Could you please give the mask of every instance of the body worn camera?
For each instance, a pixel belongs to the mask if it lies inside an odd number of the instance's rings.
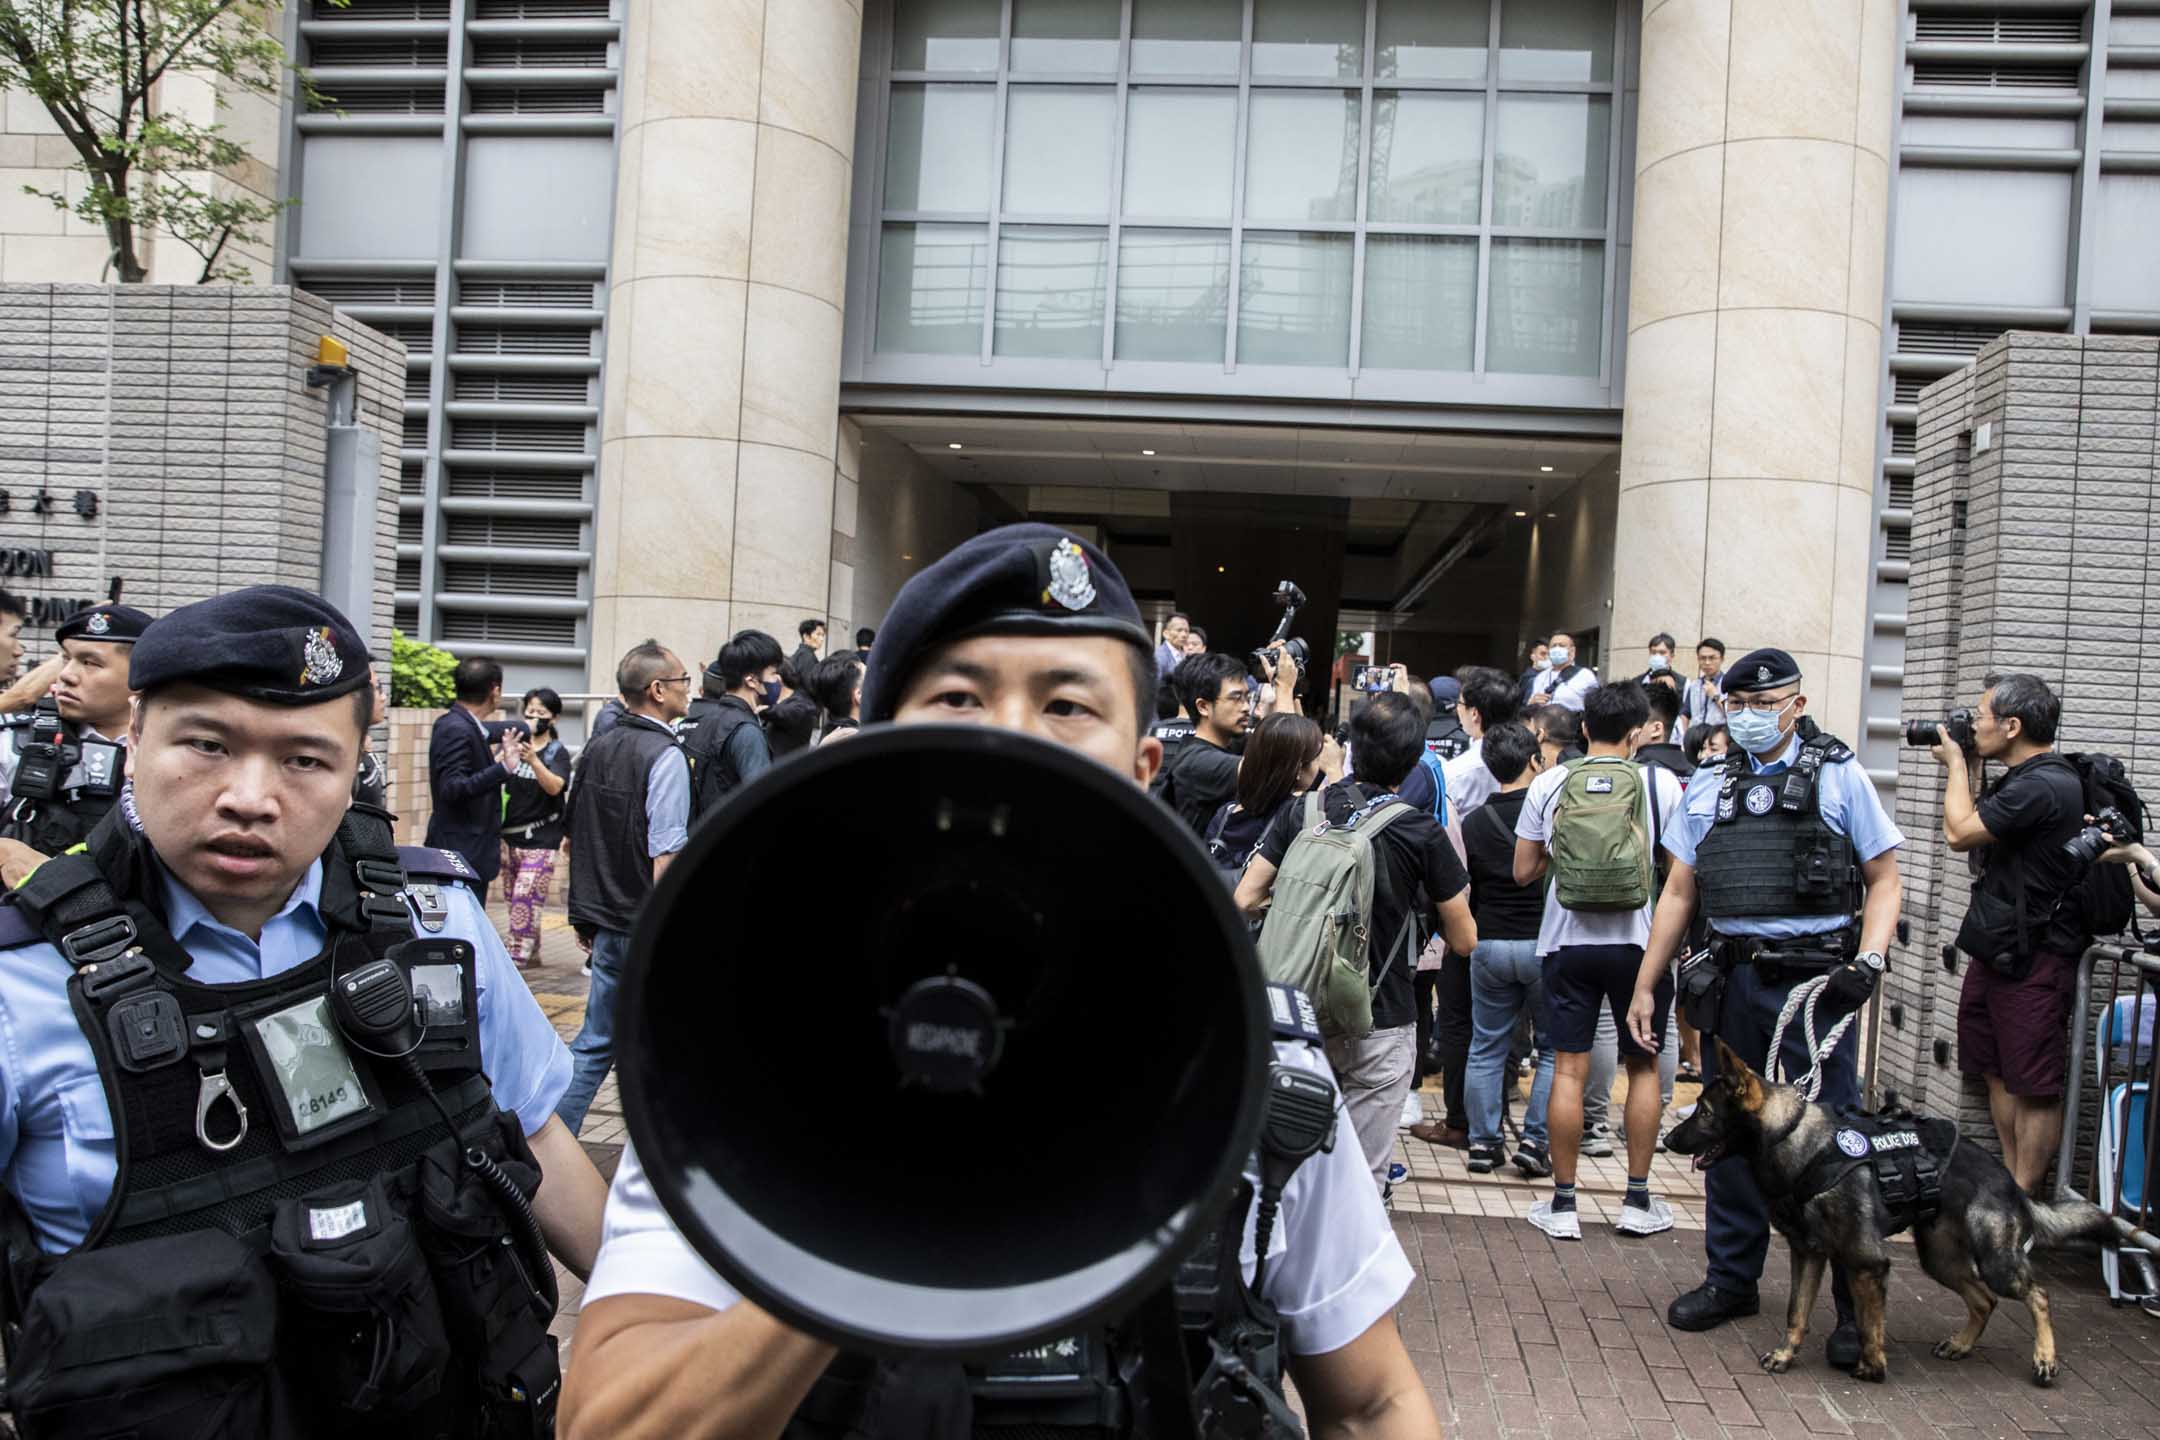
[[[1927,720],[1908,720],[1905,726],[1905,744],[1909,747],[1930,748],[1946,737],[1963,750],[1969,752],[1975,750],[1974,711],[1964,708],[1950,710],[1941,721]]]
[[[80,748],[68,735],[58,712],[57,702],[48,699],[39,701],[30,729],[30,736],[19,748],[19,764],[11,791],[18,797],[48,801],[61,793],[66,778],[80,760]]]
[[[2140,839],[2139,827],[2117,807],[2107,805],[2093,815],[2091,822],[2063,845],[2063,852],[2084,866],[2094,864],[2103,852],[2114,845],[2132,843]]]
[[[1298,668],[1300,689],[1308,667],[1308,647],[1302,638],[1285,638],[1298,610],[1307,603],[1307,596],[1295,582],[1286,580],[1279,583],[1273,595],[1274,602],[1283,609],[1283,614],[1273,635],[1248,657],[1248,670],[1255,680],[1265,682],[1271,680],[1284,652]]]

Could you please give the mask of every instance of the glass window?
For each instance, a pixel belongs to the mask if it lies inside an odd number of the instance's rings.
[[[1603,247],[1600,242],[1498,237],[1492,241],[1486,364],[1487,371],[1588,376],[1599,374],[1603,311]]]
[[[1103,230],[1010,226],[1000,229],[993,353],[999,355],[1086,359],[1100,363],[1107,288],[1107,236]]]
[[[1123,185],[1123,214],[1130,216],[1228,221],[1232,211],[1237,93],[1230,88],[1193,90],[1148,87],[1130,89]]]
[[[1368,219],[1375,221],[1459,224],[1479,223],[1483,165],[1482,147],[1485,101],[1483,93],[1405,92],[1375,95]]]
[[[1272,364],[1347,367],[1352,273],[1351,238],[1345,234],[1247,232],[1242,243],[1237,358],[1241,365]]]
[[[1291,221],[1347,221],[1355,218],[1360,138],[1360,99],[1356,93],[1327,90],[1253,91],[1250,103],[1244,212],[1249,219]]]
[[[1289,77],[1356,77],[1362,74],[1364,43],[1364,7],[1339,0],[1254,0],[1252,67],[1254,75]]]
[[[885,353],[980,354],[985,297],[987,262],[987,226],[976,225],[887,224],[882,234],[876,349]]]
[[[1379,77],[1437,80],[1482,80],[1485,74],[1491,0],[1380,0],[1376,32],[1376,73]]]
[[[1492,222],[1495,226],[1604,229],[1606,221],[1606,195],[1610,129],[1609,98],[1564,94],[1502,95],[1498,103]]]
[[[1615,11],[1611,0],[1502,0],[1498,75],[1501,81],[1603,82],[1611,80]]]
[[[1015,71],[1113,73],[1117,70],[1120,19],[1118,0],[1014,0],[1010,67]]]
[[[2160,264],[2155,263],[2155,236],[2160,234],[2160,175],[2112,174],[2100,179],[2097,270],[2093,292],[2094,303],[2104,308],[2160,310]]]
[[[1110,202],[1116,100],[1114,89],[1063,86],[1011,87],[1005,148],[1003,200],[1005,211],[1035,214],[1107,216]]]
[[[1134,0],[1130,67],[1134,75],[1236,76],[1243,37],[1243,0]]]
[[[899,71],[995,71],[998,64],[998,43],[1001,21],[999,0],[896,0],[894,23],[894,68]]]
[[[995,90],[990,86],[895,84],[892,89],[884,203],[887,210],[988,213],[990,206]]]
[[[1230,280],[1230,240],[1227,231],[1123,229],[1120,235],[1117,323],[1113,348],[1119,360],[1214,362],[1223,360]]]
[[[1360,367],[1366,369],[1471,370],[1473,362],[1479,241],[1474,237],[1373,236],[1367,241]]]

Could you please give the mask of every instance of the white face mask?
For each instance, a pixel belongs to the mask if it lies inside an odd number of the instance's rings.
[[[1541,658],[1536,661],[1534,666],[1535,670],[1541,673],[1552,669],[1552,661],[1548,658]]]
[[[1662,672],[1670,669],[1670,658],[1660,653],[1652,653],[1649,658],[1648,667],[1652,672]]]
[[[1567,647],[1556,646],[1551,648],[1548,653],[1550,668],[1564,668],[1570,662],[1571,652]]]

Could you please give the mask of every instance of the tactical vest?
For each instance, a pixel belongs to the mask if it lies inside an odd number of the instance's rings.
[[[572,922],[628,933],[653,884],[646,802],[651,767],[661,755],[679,743],[665,725],[646,717],[631,715],[583,749],[576,767],[568,812],[572,857],[568,902]]]
[[[47,938],[73,967],[65,991],[94,1054],[113,1120],[117,1170],[111,1196],[81,1245],[59,1257],[43,1253],[13,1197],[0,1198],[6,1246],[4,1306],[8,1399],[25,1440],[118,1440],[122,1437],[538,1437],[551,1434],[559,1373],[550,1324],[557,1294],[530,1204],[540,1176],[515,1117],[497,1111],[481,1064],[475,960],[469,944],[428,939],[445,921],[436,880],[470,879],[465,863],[440,851],[396,849],[385,812],[351,810],[324,858],[321,909],[331,940],[319,959],[255,983],[202,985],[157,909],[152,856],[123,809],[95,829],[84,849],[46,862],[0,910],[0,949]],[[379,960],[404,969],[427,1026],[415,1052],[378,1056],[337,1030],[329,993]]]
[[[1695,866],[1702,911],[1714,923],[1720,919],[1851,915],[1859,910],[1862,894],[1860,867],[1849,840],[1822,820],[1819,801],[1820,769],[1853,758],[1850,748],[1803,720],[1803,743],[1794,764],[1782,774],[1766,777],[1753,772],[1745,752],[1735,746],[1718,776],[1719,792],[1714,823],[1698,844]]]
[[[696,707],[691,718],[696,722],[683,739],[692,765],[693,816],[702,816],[717,807],[727,796],[744,783],[725,750],[736,730],[761,723],[747,704],[733,697],[724,697],[718,701]]]
[[[1473,742],[1453,714],[1434,719],[1428,726],[1425,742],[1426,751],[1444,761],[1456,758],[1467,751]]]
[[[1857,1167],[1869,1166],[1889,1220],[1888,1235],[1932,1220],[1940,1211],[1941,1180],[1961,1139],[1955,1123],[1892,1105],[1878,1113],[1847,1106],[1839,1111],[1833,1140],[1802,1170],[1791,1194],[1778,1203],[1797,1208],[1836,1185]]]
[[[17,765],[10,805],[0,826],[0,837],[18,841],[47,856],[57,855],[82,841],[114,806],[125,779],[125,748],[110,741],[77,738],[75,727],[60,719],[56,703],[47,698],[22,722],[15,726]]]

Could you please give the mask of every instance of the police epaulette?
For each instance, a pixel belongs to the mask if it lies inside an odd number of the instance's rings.
[[[1312,1043],[1316,1045],[1322,1042],[1316,1012],[1309,998],[1301,989],[1288,984],[1269,982],[1265,987],[1273,1035],[1277,1041]]]
[[[0,951],[10,950],[41,941],[45,938],[42,931],[28,913],[13,901],[15,897],[11,894],[0,898]]]
[[[409,880],[426,881],[451,881],[471,886],[477,883],[478,877],[469,863],[461,856],[449,850],[420,846],[398,846],[399,860]]]
[[[1839,764],[1855,758],[1855,753],[1847,744],[1837,737],[1825,733],[1817,736],[1807,743],[1813,748],[1821,750],[1825,764]]]

